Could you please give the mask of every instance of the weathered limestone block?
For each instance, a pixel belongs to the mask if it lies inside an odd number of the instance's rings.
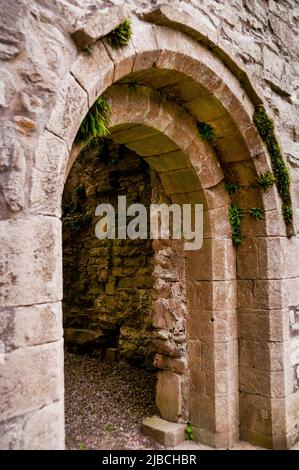
[[[72,37],[77,46],[81,49],[94,43],[103,36],[105,36],[114,29],[128,17],[130,13],[129,5],[123,3],[119,5],[110,5],[109,8],[97,8],[90,17],[80,19],[75,26],[72,33]]]
[[[19,448],[19,450],[22,446],[23,435],[22,434],[22,417],[16,417],[3,422],[1,422],[0,431],[0,450],[11,450]]]
[[[4,342],[5,354],[13,350],[28,346],[33,346],[56,341],[62,337],[62,311],[60,303],[48,303],[50,304],[35,305],[24,307],[5,308],[0,310],[0,339]]]
[[[7,306],[30,305],[36,303],[55,302],[62,299],[61,270],[61,225],[59,220],[53,217],[39,216],[32,216],[27,218],[0,222],[1,244],[1,273],[3,281],[0,298],[0,306]]]
[[[298,282],[298,278],[294,277],[294,278],[287,279],[283,279],[282,283],[282,287],[283,305],[286,307],[294,306],[298,306],[299,304],[299,295]]]
[[[138,140],[134,142],[127,143],[127,146],[138,154],[142,156],[147,156],[158,155],[162,153],[170,152],[178,149],[176,143],[172,141],[166,136],[160,133],[156,134],[142,140]]]
[[[240,384],[239,382],[240,390],[243,392],[265,396],[270,396],[274,398],[281,398],[290,394],[293,392],[293,377],[294,373],[293,368],[288,368],[283,371],[276,371],[272,372],[258,369],[241,367],[239,376]]]
[[[25,180],[26,174],[26,163],[24,151],[22,147],[18,141],[15,141],[13,149],[10,164],[10,170],[0,179],[3,179],[2,184],[2,191],[7,205],[9,209],[13,212],[17,212],[23,209],[25,204],[26,186]]]
[[[64,405],[62,399],[39,410],[34,411],[25,417],[23,427],[23,432],[24,440],[22,448],[29,450],[64,450]]]
[[[287,305],[284,302],[282,288],[282,283],[278,280],[258,280],[254,281],[253,300],[253,304],[254,308],[265,308],[278,309]]]
[[[173,372],[167,371],[160,371],[157,375],[156,402],[159,411],[162,418],[173,422],[177,422],[182,412],[182,405],[181,382],[181,376]]]
[[[239,337],[245,339],[250,339],[258,341],[283,341],[287,339],[289,335],[289,321],[287,309],[277,310],[273,310],[251,309],[241,308],[238,315],[239,321]]]
[[[170,195],[174,193],[185,193],[189,191],[195,191],[201,189],[198,177],[193,169],[184,169],[175,171],[165,172],[161,174],[161,180],[165,189],[166,193]]]
[[[154,360],[154,366],[158,369],[168,370],[179,374],[183,374],[186,371],[187,367],[187,360],[184,358],[174,358],[167,356],[159,354],[156,354]]]
[[[297,439],[297,431],[299,423],[299,405],[298,407],[299,401],[299,392],[298,390],[286,399],[286,419],[287,425],[288,441],[287,443],[289,448],[294,445]]]
[[[244,393],[240,393],[241,429],[241,438],[249,439],[254,443],[272,448],[283,449],[290,447],[292,439],[291,438],[292,423],[288,421],[288,416],[284,398],[279,398],[271,399],[266,397]],[[254,409],[254,413],[249,411]]]
[[[0,45],[0,60],[11,60],[21,53],[25,49],[26,33],[26,28],[28,27],[27,20],[29,12],[29,8],[20,0],[4,0],[2,4],[2,13],[0,21],[1,36]]]
[[[87,95],[83,88],[78,83],[72,75],[68,74],[65,78],[58,95],[55,106],[51,114],[46,128],[51,132],[65,140],[70,150],[80,125],[88,110],[88,104]]]
[[[68,149],[66,143],[55,135],[46,130],[41,137],[38,145],[35,151],[35,165],[32,172],[32,180],[30,197],[31,201],[32,212],[48,215],[55,215],[60,217],[61,213],[61,201],[63,190],[65,168],[68,155]]]
[[[180,150],[176,150],[171,152],[159,155],[153,158],[149,157],[145,158],[145,159],[154,170],[158,172],[169,171],[181,169],[191,166],[190,162],[184,154]]]
[[[192,310],[188,309],[187,331],[190,339],[199,339],[205,341],[213,340],[217,342],[230,341],[238,337],[237,319],[237,314],[236,309],[226,310],[202,310],[198,308]]]
[[[153,26],[147,23],[141,22],[136,17],[132,17],[132,28],[134,32],[132,39],[132,44],[136,52],[136,58],[135,58],[132,71],[136,72],[137,71],[145,70],[152,67],[153,63],[157,61],[159,55],[157,51],[157,45]],[[144,38],[145,33],[148,38],[145,42]]]
[[[72,66],[71,72],[82,87],[88,94],[88,98],[89,106],[91,106],[95,100],[112,82],[114,68],[111,60],[103,43],[99,42],[93,46],[91,55],[84,54],[80,56]],[[100,69],[101,73],[98,73]]]
[[[2,81],[0,81],[0,105],[1,107],[5,107],[6,102],[5,93],[5,83]]]
[[[239,401],[238,384],[236,384],[234,388],[229,393],[225,394],[221,393],[216,395],[215,404],[216,414],[215,419],[216,429],[216,433],[227,433],[230,437],[230,446],[234,444],[239,438]],[[216,378],[216,382],[218,385],[222,378],[226,374],[222,373],[222,377],[218,372]],[[228,376],[228,381],[230,381],[232,377]],[[231,371],[229,371],[229,375],[233,375]],[[236,371],[236,378],[237,376],[237,369]]]
[[[10,107],[10,103],[16,91],[15,78],[15,77],[11,71],[6,68],[2,67],[0,71],[0,106],[3,110],[7,110],[7,112],[9,107]],[[4,125],[8,124],[5,121]]]
[[[15,157],[15,153],[17,153],[18,145],[16,148],[16,133],[15,126],[11,121],[6,121],[1,123],[0,146],[0,169],[1,171],[10,169],[12,162]]]
[[[128,147],[132,142],[134,145],[138,145],[142,147],[146,152],[146,144],[143,145],[143,139],[151,140],[152,138],[154,141],[158,134],[154,129],[140,125],[136,125],[126,129],[119,130],[113,131],[111,136],[114,140],[120,144],[127,144]],[[120,113],[117,113],[117,109],[113,112],[118,114],[118,117],[116,119],[121,117]],[[128,106],[131,108],[132,103],[128,101]],[[142,111],[142,118],[144,113]],[[146,107],[148,104],[146,101]],[[135,140],[136,144],[134,144]]]
[[[1,417],[4,420],[35,410],[63,398],[63,353],[62,342],[58,341],[53,343],[18,349],[5,355],[5,360],[4,364],[0,365],[1,390],[0,397],[0,403]],[[16,394],[16,389],[20,392]]]
[[[214,410],[215,410],[215,404],[213,396],[209,396],[203,392],[199,388],[199,393],[195,393],[192,389],[189,398],[189,415],[190,422],[192,422],[193,426],[204,429],[207,432],[215,432],[216,428],[216,418]]]
[[[219,280],[220,281],[192,281],[188,287],[190,295],[189,300],[189,308],[196,311],[200,309],[207,310],[233,310],[237,305],[236,280],[223,281]]]
[[[189,35],[197,41],[212,49],[236,76],[244,83],[244,87],[253,101],[259,103],[260,101],[256,91],[253,87],[251,82],[247,75],[244,67],[241,61],[238,61],[236,57],[232,60],[230,56],[231,51],[227,52],[226,44],[217,32],[215,25],[219,24],[219,20],[217,21],[215,15],[210,11],[204,15],[198,14],[197,5],[184,5],[184,8],[177,8],[172,5],[165,4],[151,10],[151,11],[143,13],[142,17],[148,21],[173,28],[181,31]],[[231,12],[234,16],[237,12],[230,8],[225,8],[225,11],[220,11],[220,17]],[[248,42],[246,46],[244,53],[248,51]],[[228,30],[225,38],[227,41],[227,35],[232,31]],[[239,39],[237,40],[238,46],[240,45]],[[252,46],[252,41],[249,42]],[[244,40],[244,33],[242,37]]]
[[[174,342],[168,339],[167,340],[161,339],[154,339],[153,342],[154,347],[156,352],[165,355],[172,357],[181,357],[185,354],[184,353],[181,347],[180,349],[177,344]]]
[[[126,75],[131,73],[135,58],[136,54],[132,41],[130,41],[126,46],[116,49],[112,48],[108,40],[104,38],[103,42],[108,52],[110,57],[112,60],[114,65],[114,69],[113,82],[117,81]],[[135,34],[133,30],[133,35]]]
[[[193,252],[187,252],[187,275],[193,280],[227,280],[236,278],[235,265],[235,254],[231,239],[226,240],[220,239],[205,239],[203,243],[203,248],[197,252],[197,256],[194,256]]]
[[[226,371],[226,372],[230,369],[236,370],[238,366],[238,340],[233,340],[229,342],[218,342],[214,344],[211,342],[202,342],[201,349],[201,363],[203,368],[211,370]]]
[[[253,367],[257,369],[262,369],[267,370],[270,363],[270,370],[275,371],[282,371],[296,364],[292,361],[291,352],[291,346],[290,341],[280,342],[272,342],[253,342]]]
[[[64,409],[62,400],[42,408],[26,414],[19,417],[13,418],[1,423],[0,430],[0,450],[64,450]]]

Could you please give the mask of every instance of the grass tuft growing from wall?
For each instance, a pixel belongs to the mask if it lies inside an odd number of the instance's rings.
[[[230,196],[238,192],[240,192],[241,188],[239,183],[227,183],[226,182],[225,187],[227,191]]]
[[[255,219],[256,220],[262,220],[266,217],[264,217],[264,212],[261,208],[257,207],[253,207],[249,209],[249,215]]]
[[[241,232],[241,227],[242,221],[244,216],[243,209],[239,208],[237,205],[232,203],[229,208],[228,212],[230,224],[231,225],[232,237],[233,244],[234,246],[238,246],[243,243],[244,239],[244,238]]]
[[[100,96],[95,102],[89,110],[82,122],[76,137],[77,141],[82,142],[89,143],[93,138],[101,139],[109,135],[109,131],[108,127],[109,123],[109,116],[111,108],[104,96]]]
[[[268,172],[267,173],[260,175],[256,182],[256,186],[258,186],[262,188],[265,192],[271,187],[275,184],[276,180],[275,176],[272,173]]]
[[[118,49],[127,45],[132,35],[132,31],[131,22],[128,18],[122,23],[120,25],[107,35],[107,38],[110,44],[113,49]]]

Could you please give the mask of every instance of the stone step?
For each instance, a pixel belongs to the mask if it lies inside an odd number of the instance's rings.
[[[150,437],[161,444],[167,447],[174,447],[181,443],[185,440],[185,433],[186,423],[176,423],[165,420],[157,416],[152,416],[144,419],[142,427],[144,434]]]

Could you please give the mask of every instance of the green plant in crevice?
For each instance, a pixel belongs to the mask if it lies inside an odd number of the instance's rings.
[[[194,434],[192,424],[189,422],[188,421],[186,428],[185,427],[185,432],[186,440],[190,441],[194,441]]]
[[[92,46],[89,44],[85,44],[81,49],[83,53],[88,54],[86,55],[91,55],[92,53]]]
[[[283,204],[283,215],[286,225],[290,224],[292,220],[291,198],[290,191],[290,177],[288,169],[283,159],[280,147],[275,135],[274,124],[272,119],[267,114],[263,106],[259,106],[255,111],[253,117],[253,121],[256,126],[261,137],[265,143],[270,156],[273,173],[276,180],[276,185]]]
[[[128,44],[129,41],[132,35],[132,30],[131,23],[130,19],[127,19],[116,28],[107,35],[107,38],[110,44],[113,49],[118,49]]]
[[[293,211],[291,207],[287,206],[283,206],[282,210],[283,214],[283,217],[286,224],[290,224],[292,221],[293,215]]]
[[[208,123],[204,122],[199,122],[198,121],[197,126],[199,133],[200,136],[203,141],[209,141],[213,140],[215,136],[213,127]]]
[[[264,217],[264,212],[261,208],[257,207],[251,207],[248,212],[250,216],[254,218],[256,220],[262,220],[266,217]]]
[[[274,125],[273,121],[267,114],[265,108],[261,105],[256,108],[256,109],[253,115],[253,121],[257,128],[262,139],[265,141],[271,137],[274,136],[275,141],[276,139],[274,133]]]
[[[275,184],[276,180],[275,176],[271,173],[270,172],[266,172],[266,173],[259,176],[254,185],[254,186],[258,186],[262,188],[264,192],[265,191],[266,191]]]
[[[226,182],[225,187],[230,196],[238,192],[240,192],[241,188],[239,183],[227,183]]]
[[[229,219],[231,227],[232,235],[232,239],[234,246],[238,246],[243,243],[244,239],[244,238],[241,231],[241,226],[244,215],[243,209],[239,208],[237,205],[232,203],[230,206],[228,211]]]
[[[109,116],[111,108],[105,97],[102,94],[95,102],[89,110],[82,122],[76,137],[77,141],[89,143],[92,139],[97,138],[97,139],[106,137],[109,133],[108,124],[109,126]]]

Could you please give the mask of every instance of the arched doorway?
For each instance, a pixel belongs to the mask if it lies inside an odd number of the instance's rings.
[[[188,372],[188,387],[182,391],[187,398],[190,418],[196,430],[198,439],[216,446],[228,446],[238,438],[238,388],[240,392],[240,412],[241,436],[245,439],[276,447],[289,445],[286,419],[281,419],[292,404],[285,397],[291,397],[290,385],[293,368],[285,366],[283,347],[286,339],[283,317],[280,313],[284,306],[282,272],[274,273],[272,261],[276,251],[270,248],[269,238],[278,236],[284,240],[286,235],[280,214],[278,197],[273,187],[269,193],[247,191],[238,194],[245,206],[253,207],[257,198],[265,213],[265,219],[258,224],[249,218],[244,219],[243,229],[248,239],[237,251],[232,247],[228,231],[227,212],[228,196],[224,189],[224,175],[234,175],[244,187],[257,175],[271,170],[268,156],[252,122],[253,105],[236,78],[211,52],[184,34],[163,27],[151,26],[135,19],[133,41],[125,49],[115,52],[101,40],[96,44],[90,58],[81,54],[67,75],[46,129],[40,139],[32,176],[30,217],[21,223],[24,240],[34,240],[33,253],[42,252],[44,257],[30,257],[36,288],[34,292],[27,292],[27,255],[17,259],[21,276],[13,281],[17,292],[12,301],[7,293],[8,304],[33,305],[47,302],[57,309],[55,324],[61,328],[60,303],[62,296],[60,225],[59,221],[64,172],[67,162],[70,168],[74,154],[73,141],[85,114],[96,98],[115,82],[133,73],[136,81],[144,86],[164,90],[172,99],[169,106],[179,106],[170,123],[161,122],[159,130],[175,142],[187,158],[199,181],[199,189],[194,191],[201,194],[206,205],[207,249],[187,262],[188,281],[187,298],[189,303],[187,325],[192,345],[189,350],[191,368]],[[61,345],[58,332],[52,345],[45,346],[49,363],[55,370],[53,387],[44,392],[38,403],[47,404],[55,403],[55,422],[62,430],[62,376]],[[268,352],[261,361],[252,361],[252,351],[258,347],[270,350],[270,340],[280,343],[276,351],[283,364],[278,371]],[[159,121],[160,106],[154,108],[151,116],[148,98],[144,96],[144,106],[138,94],[137,109],[132,106],[130,113],[147,110],[148,126],[154,126],[154,120]],[[215,146],[199,139],[197,126],[198,122],[209,122],[215,130]],[[10,225],[11,245],[16,240],[17,224]],[[240,341],[240,366],[238,375],[236,347],[238,337]],[[127,106],[125,116],[120,115],[119,125],[130,122]],[[37,408],[37,403],[29,400],[25,411]],[[190,118],[185,115],[182,124],[177,124],[186,107]],[[177,168],[180,182],[184,180],[184,171]],[[191,191],[174,192],[182,198]],[[61,446],[62,432],[58,432],[57,441]],[[224,257],[224,263],[216,263],[220,256]],[[184,78],[177,81],[176,71]],[[235,308],[238,300],[238,323]],[[172,173],[167,178],[173,181]]]
[[[195,119],[175,103],[146,85],[148,80],[154,81],[158,79],[160,71],[154,69],[150,71],[129,76],[129,80],[138,78],[140,82],[132,92],[126,81],[107,90],[107,97],[111,102],[111,137],[142,155],[159,173],[168,194],[173,202],[202,202],[205,206],[205,236],[204,247],[195,255],[187,256],[187,303],[188,307],[187,328],[190,332],[188,339],[188,352],[192,357],[186,376],[187,388],[175,376],[170,379],[168,373],[160,372],[162,393],[168,398],[169,389],[175,391],[172,401],[175,407],[181,409],[183,392],[189,388],[188,413],[193,423],[203,425],[203,429],[194,427],[200,439],[221,446],[229,439],[230,444],[237,439],[238,431],[238,372],[236,303],[237,299],[236,287],[235,256],[227,214],[229,203],[229,198],[224,186],[224,176],[213,149],[200,139]],[[226,163],[227,171],[231,170],[242,181],[246,175],[242,174],[243,164],[238,163],[244,159],[249,178],[254,178],[256,171],[246,156],[246,147],[239,138],[240,147],[233,153],[230,147],[229,152],[236,161]],[[231,139],[230,131],[219,138],[224,152],[226,148],[221,139]],[[160,413],[165,419],[174,419],[172,415],[162,409]],[[215,414],[215,401],[221,404],[221,415]],[[74,159],[80,148],[75,146],[72,151],[70,162]],[[195,169],[204,173],[203,182],[197,177]],[[227,127],[235,125],[224,117],[221,122],[226,122]],[[165,89],[169,74],[162,74]],[[254,200],[256,194],[249,190],[247,194]],[[176,80],[181,81],[182,77],[178,75]],[[177,420],[181,414],[177,412]],[[158,158],[162,154],[164,158]]]

